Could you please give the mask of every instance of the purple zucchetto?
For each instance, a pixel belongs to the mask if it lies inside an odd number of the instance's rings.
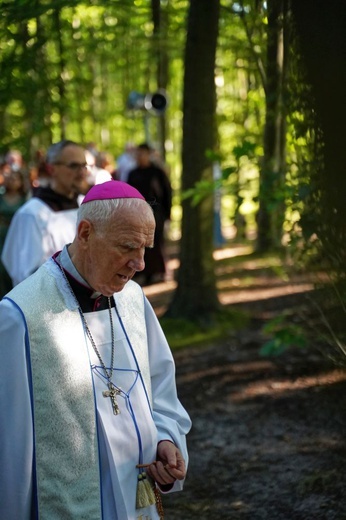
[[[129,198],[133,198],[145,200],[145,199],[139,191],[130,185],[121,181],[111,180],[103,183],[97,184],[92,187],[87,193],[83,199],[82,204],[92,201],[97,200],[116,199]]]

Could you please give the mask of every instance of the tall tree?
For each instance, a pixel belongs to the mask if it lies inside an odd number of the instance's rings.
[[[59,114],[60,124],[60,139],[66,139],[66,106],[67,102],[66,97],[66,90],[64,78],[66,66],[65,53],[63,42],[61,26],[60,13],[60,8],[55,8],[52,13],[53,25],[53,30],[55,31],[57,40],[57,49],[59,68],[59,73],[56,78],[59,95],[58,110]]]
[[[212,165],[207,152],[214,149],[215,141],[215,115],[216,103],[215,80],[215,64],[218,35],[220,2],[216,0],[191,0],[188,15],[185,55],[185,67],[183,101],[182,185],[182,191],[192,188],[196,182],[203,180],[212,181]],[[209,319],[219,306],[216,288],[213,254],[213,198],[211,194],[196,206],[192,206],[189,199],[183,201],[182,231],[178,285],[167,314],[173,317],[183,317],[196,321],[204,321]]]
[[[309,189],[312,185],[307,208],[309,224],[313,220],[314,227],[309,234],[316,233],[323,246],[323,259],[345,276],[346,212],[345,198],[346,184],[346,158],[345,149],[346,105],[344,99],[346,84],[346,67],[345,63],[346,43],[345,29],[346,19],[345,0],[334,0],[331,4],[320,0],[306,0],[302,2],[298,0],[292,0],[292,9],[300,46],[300,50],[308,81],[312,88],[309,100],[310,107],[315,112],[320,132],[318,136],[323,152],[322,158],[316,157]]]
[[[285,171],[285,152],[286,134],[284,92],[287,66],[287,37],[288,25],[286,21],[288,13],[286,0],[267,0],[268,20],[267,43],[266,75],[264,79],[265,101],[266,108],[265,115],[265,124],[263,141],[264,145],[264,154],[260,172],[259,201],[259,209],[257,217],[258,230],[257,235],[257,249],[264,252],[274,246],[280,246],[285,212],[284,197]]]
[[[156,60],[157,68],[157,85],[160,90],[166,91],[167,89],[169,78],[169,62],[167,48],[167,34],[168,18],[167,7],[162,7],[160,0],[151,0],[153,19],[153,49]],[[161,157],[165,160],[166,123],[164,111],[158,121],[158,130],[160,145],[160,151]]]

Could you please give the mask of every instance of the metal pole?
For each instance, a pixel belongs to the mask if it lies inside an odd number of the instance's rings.
[[[147,112],[144,116],[143,120],[144,124],[145,140],[148,144],[150,144],[150,140],[149,125],[149,115]]]

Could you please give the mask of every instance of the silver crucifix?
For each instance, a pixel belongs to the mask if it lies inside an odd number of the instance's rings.
[[[103,396],[107,398],[108,397],[110,397],[113,411],[113,414],[116,415],[120,414],[120,410],[116,399],[116,395],[120,394],[120,390],[116,389],[110,382],[108,385],[108,390],[102,392]]]

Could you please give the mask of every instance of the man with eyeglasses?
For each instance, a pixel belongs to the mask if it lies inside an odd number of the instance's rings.
[[[77,213],[81,196],[85,195],[90,187],[87,182],[87,167],[84,148],[75,142],[68,140],[64,140],[54,144],[48,149],[46,158],[47,166],[50,176],[50,186],[37,188],[30,199],[17,211],[12,220],[6,238],[2,254],[2,261],[15,286],[37,270],[46,260],[67,243],[72,241],[75,233]]]

